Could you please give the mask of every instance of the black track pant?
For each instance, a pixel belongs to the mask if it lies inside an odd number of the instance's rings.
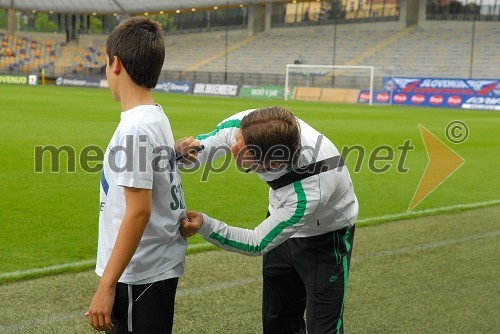
[[[286,334],[305,333],[305,326],[308,334],[320,334],[343,333],[343,312],[355,226],[317,236],[304,238],[292,238],[265,254],[263,260],[263,334]],[[306,320],[304,322],[304,310]]]
[[[178,278],[172,278],[151,284],[137,285],[129,285],[121,283],[117,284],[114,304],[111,317],[114,328],[107,334],[120,334],[124,333],[145,334],[168,334],[172,332],[175,296],[178,282]]]

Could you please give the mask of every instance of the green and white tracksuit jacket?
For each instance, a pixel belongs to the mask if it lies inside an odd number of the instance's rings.
[[[199,232],[207,241],[226,250],[253,256],[261,255],[269,251],[289,238],[310,237],[352,226],[355,222],[358,214],[358,203],[347,167],[343,166],[298,181],[276,190],[270,189],[269,194],[269,217],[263,221],[253,230],[230,226],[218,220],[203,214],[203,224]],[[253,110],[248,110],[236,114],[219,123],[214,131],[196,137],[206,148],[197,155],[201,163],[205,163],[225,153],[230,154],[229,148],[236,142],[235,136],[239,129],[242,118]],[[305,166],[324,159],[339,155],[339,151],[331,141],[306,123],[298,119],[300,128],[302,150],[299,157],[299,166]],[[288,171],[284,170],[277,172],[256,173],[265,182],[276,179]]]

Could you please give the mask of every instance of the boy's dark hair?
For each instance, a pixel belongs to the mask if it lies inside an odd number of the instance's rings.
[[[272,162],[285,163],[289,165],[294,165],[299,156],[298,151],[301,145],[300,136],[300,128],[297,120],[291,112],[284,108],[279,106],[274,106],[255,110],[244,117],[240,124],[240,128],[245,145],[252,151],[253,157],[262,163],[267,164]]]
[[[165,55],[165,44],[161,26],[159,23],[149,18],[141,17],[137,16],[128,18],[116,27],[108,37],[106,41],[106,50],[109,60],[109,66],[113,63],[114,55],[119,58],[133,82],[140,86],[153,89],[156,85],[163,66]]]

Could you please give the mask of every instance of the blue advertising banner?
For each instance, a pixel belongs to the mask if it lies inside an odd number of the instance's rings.
[[[385,88],[392,97],[392,103],[394,104],[460,108],[475,109],[496,110],[500,111],[500,79],[471,79],[437,78],[385,77],[383,82]]]
[[[158,92],[169,92],[176,93],[187,94],[192,92],[193,84],[189,82],[171,82],[159,81],[153,91]]]
[[[58,77],[56,80],[56,85],[59,86],[63,86],[84,87],[88,87],[99,88],[101,83],[101,80],[96,78],[88,78],[84,79],[74,78]]]

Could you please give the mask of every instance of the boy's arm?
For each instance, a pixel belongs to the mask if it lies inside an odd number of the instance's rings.
[[[126,210],[114,247],[107,265],[101,278],[96,293],[86,314],[90,325],[97,330],[110,330],[113,326],[111,322],[111,313],[114,301],[116,284],[133,256],[138,246],[150,217],[152,204],[152,190],[124,187],[125,192]]]

